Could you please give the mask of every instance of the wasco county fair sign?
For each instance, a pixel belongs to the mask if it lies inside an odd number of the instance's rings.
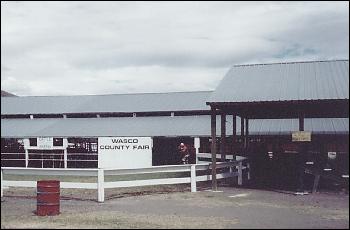
[[[98,137],[98,168],[135,168],[152,167],[152,137]]]

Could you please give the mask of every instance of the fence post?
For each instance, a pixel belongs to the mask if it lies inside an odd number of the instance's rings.
[[[195,166],[197,165],[193,164],[191,166],[191,192],[195,192],[197,191],[196,186],[196,171]]]
[[[25,149],[25,167],[27,168],[28,167],[29,159],[29,154],[28,149]]]
[[[3,171],[1,168],[1,199],[3,196]]]
[[[240,185],[241,186],[243,181],[242,178],[242,173],[243,175],[242,170],[242,161],[239,161],[238,170],[238,185]]]
[[[98,190],[98,202],[104,202],[104,195],[105,197],[104,190],[104,169],[98,169],[98,180],[97,184]]]

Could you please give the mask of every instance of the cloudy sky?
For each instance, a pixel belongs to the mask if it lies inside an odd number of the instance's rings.
[[[165,92],[213,90],[232,65],[242,64],[318,60],[349,59],[349,2],[99,2],[13,2],[1,1],[1,89],[19,95],[65,95],[152,92]]]

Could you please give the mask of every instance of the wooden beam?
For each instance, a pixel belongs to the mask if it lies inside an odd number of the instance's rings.
[[[217,190],[216,170],[216,109],[212,107],[211,110],[211,133],[212,143],[211,147],[212,159],[212,190],[215,191]]]
[[[221,148],[221,161],[224,162],[226,158],[226,114],[223,112],[221,115],[221,146],[220,144]]]

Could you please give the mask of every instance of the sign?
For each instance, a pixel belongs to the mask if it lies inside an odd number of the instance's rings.
[[[328,158],[331,160],[337,159],[336,158],[337,153],[335,152],[328,152]]]
[[[152,167],[152,137],[98,137],[98,168],[135,168]]]
[[[292,135],[292,142],[310,142],[311,140],[311,132],[303,131],[296,131],[298,132],[293,132]]]
[[[37,148],[40,149],[53,149],[53,138],[51,137],[38,137],[37,140]]]

